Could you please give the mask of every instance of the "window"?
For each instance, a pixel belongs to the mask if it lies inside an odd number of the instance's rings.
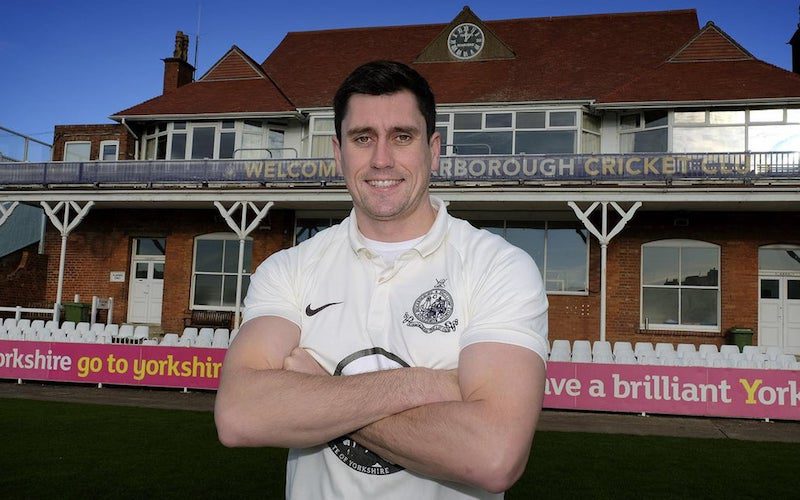
[[[90,160],[90,149],[91,145],[90,142],[65,142],[64,157],[64,161],[77,162],[84,162]]]
[[[302,216],[298,216],[295,221],[295,230],[294,235],[296,245],[312,237],[319,232],[341,222],[344,217],[324,217]]]
[[[719,246],[705,242],[689,240],[662,240],[642,245],[641,263],[641,327],[647,329],[691,330],[700,331],[719,331],[720,321],[720,287],[719,283],[720,253]]]
[[[102,141],[100,144],[100,155],[99,160],[104,161],[114,161],[118,160],[118,155],[119,141]]]
[[[800,150],[800,109],[775,109],[727,110],[709,110],[675,111],[674,116],[673,141],[673,152],[772,152],[777,151],[792,152]]]
[[[524,250],[534,259],[543,277],[546,291],[550,293],[576,293],[585,294],[588,290],[588,267],[589,245],[588,231],[576,223],[565,221],[533,221],[501,220],[497,221],[473,220],[472,224],[504,237],[507,241]]]
[[[239,255],[239,240],[235,235],[224,233],[218,233],[197,237],[195,241],[192,282],[192,308],[205,309],[233,310],[235,306],[237,274],[237,270]],[[241,299],[245,297],[249,284],[252,265],[252,240],[248,238],[245,242],[242,276]]]
[[[653,110],[620,116],[620,129],[621,153],[627,153],[668,152],[668,111]]]
[[[333,158],[333,151],[332,138],[335,137],[335,126],[333,117],[312,117],[311,149],[310,156],[313,158]]]
[[[601,152],[601,117],[587,113],[582,113],[582,139],[581,152],[585,154],[595,154]]]
[[[571,154],[577,151],[576,111],[526,111],[516,113],[516,124],[514,138],[514,152],[518,154]]]
[[[276,124],[254,120],[239,121],[231,120],[190,122],[180,121],[164,123],[148,128],[142,138],[142,158],[149,160],[171,159],[169,160],[237,159],[283,158],[285,124]],[[266,148],[273,148],[270,155]]]

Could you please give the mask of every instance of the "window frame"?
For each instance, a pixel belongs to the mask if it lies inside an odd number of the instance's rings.
[[[98,154],[98,161],[119,161],[119,140],[105,140],[100,142]],[[112,160],[105,160],[103,157],[103,153],[105,146],[108,146],[112,144],[115,148],[115,158]]]
[[[664,239],[643,243],[640,247],[639,291],[640,317],[639,326],[642,331],[669,331],[692,332],[720,333],[722,320],[721,313],[722,281],[721,258],[721,246],[716,244],[700,240],[686,239]],[[682,272],[682,263],[679,256],[678,284],[674,286],[658,285],[647,285],[643,284],[644,274],[644,251],[645,247],[658,248],[678,248],[680,257],[680,249],[687,248],[698,248],[715,249],[717,253],[716,267],[717,271],[717,286],[684,285],[679,282]],[[716,307],[716,316],[717,322],[716,326],[700,325],[668,324],[651,323],[644,317],[644,292],[645,288],[678,290],[678,317],[682,319],[681,302],[681,293],[682,289],[703,290],[716,290],[717,294]]]
[[[91,141],[68,141],[64,143],[63,157],[63,161],[68,162],[85,162],[91,160]],[[77,145],[88,145],[89,150],[86,160],[67,160],[68,151],[70,146],[74,146]]]
[[[618,147],[621,154],[663,154],[673,151],[672,137],[673,119],[673,111],[666,109],[648,109],[644,110],[628,111],[619,113],[617,118],[618,136]],[[666,142],[665,151],[649,151],[643,152],[625,151],[623,139],[626,136],[642,132],[657,130],[662,130],[666,130]],[[666,113],[666,123],[662,125],[650,127],[646,127],[645,112],[662,111]],[[640,121],[639,125],[635,128],[623,129],[622,124],[623,117],[638,116]]]
[[[193,240],[193,245],[191,271],[189,305],[190,310],[234,311],[236,311],[236,304],[228,306],[222,305],[217,306],[198,304],[195,303],[196,276],[199,274],[204,275],[218,275],[223,277],[220,303],[222,303],[224,296],[224,276],[236,276],[238,273],[224,273],[224,253],[223,256],[223,267],[221,272],[202,272],[198,273],[196,269],[198,241],[205,241],[209,240],[220,241],[236,241],[238,250],[239,237],[234,233],[216,232],[195,236]],[[252,276],[253,270],[242,273],[242,276]],[[241,300],[244,301],[246,294],[246,290],[242,290]],[[244,241],[249,241],[253,243],[253,237],[246,237]],[[251,268],[252,266],[252,256],[251,254]]]

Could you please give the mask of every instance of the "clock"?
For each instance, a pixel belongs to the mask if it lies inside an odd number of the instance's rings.
[[[456,26],[450,33],[447,40],[449,52],[455,57],[462,60],[467,60],[473,58],[481,51],[484,46],[484,35],[482,31],[477,25],[470,23],[463,23]]]

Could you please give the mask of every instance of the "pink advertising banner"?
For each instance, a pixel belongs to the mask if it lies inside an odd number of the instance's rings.
[[[800,371],[708,368],[702,367],[670,367],[638,365],[592,364],[548,362],[544,408],[683,415],[800,420]]]
[[[800,420],[800,371],[677,367],[549,362],[547,370],[544,408],[683,415]],[[226,349],[103,344],[86,344],[0,340],[0,379],[40,380],[162,387],[216,389]]]
[[[10,379],[41,380],[163,387],[217,389],[221,367],[226,350],[220,349],[104,344],[89,344],[0,340],[0,378]]]

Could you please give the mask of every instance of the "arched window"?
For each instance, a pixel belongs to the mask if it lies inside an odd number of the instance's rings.
[[[193,257],[193,265],[191,295],[191,309],[228,310],[235,310],[237,271],[239,255],[239,241],[236,235],[229,233],[214,233],[195,237]],[[242,279],[241,298],[244,299],[248,288],[252,269],[252,239],[245,240]]]
[[[642,245],[641,284],[641,327],[647,329],[689,330],[694,331],[720,331],[720,250],[718,245],[700,241],[671,239],[651,242]]]

